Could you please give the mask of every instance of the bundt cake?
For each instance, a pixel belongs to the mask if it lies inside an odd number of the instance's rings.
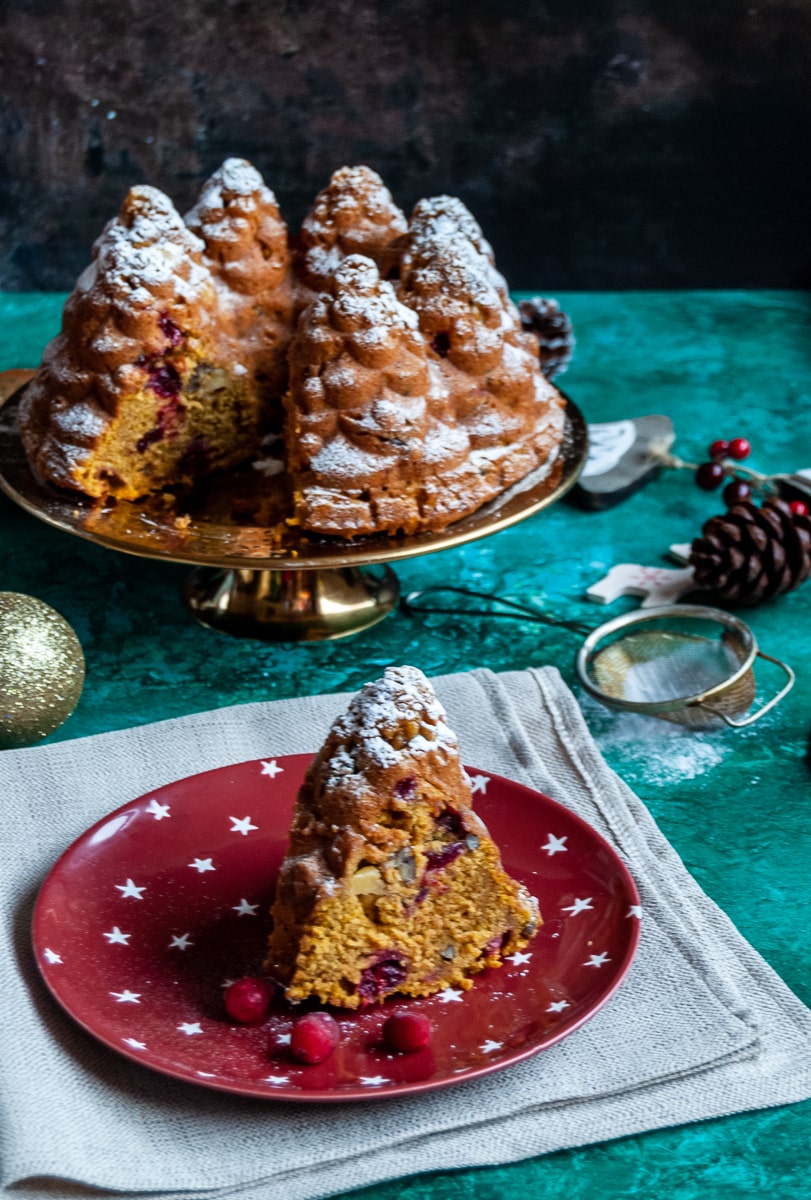
[[[497,848],[472,808],[470,783],[460,763],[456,739],[430,683],[420,670],[406,666],[387,669],[382,678],[365,686],[336,721],[308,770],[296,801],[288,850],[278,878],[266,967],[294,1002],[314,997],[326,1004],[354,1009],[396,993],[424,997],[454,984],[468,990],[473,975],[525,947],[541,923],[536,900],[504,871]]]
[[[282,432],[294,506],[288,521],[307,532],[344,537],[440,530],[476,509],[542,464],[552,464],[563,439],[563,398],[541,373],[536,336],[526,332],[479,225],[460,200],[445,196],[419,201],[408,223],[378,175],[367,167],[341,168],[317,196],[293,251],[275,197],[249,162],[231,158],[210,178],[184,222],[166,195],[148,186],[133,188],[94,246],[93,260],[65,305],[62,331],[49,347],[20,404],[20,432],[31,463],[44,480],[100,498],[136,499],[260,455],[265,434]]]

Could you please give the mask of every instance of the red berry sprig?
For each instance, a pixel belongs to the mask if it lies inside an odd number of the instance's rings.
[[[715,439],[708,448],[708,460],[698,464],[690,463],[670,454],[663,455],[662,461],[664,466],[692,469],[697,487],[708,492],[716,491],[724,484],[723,497],[728,508],[750,501],[754,492],[765,498],[776,491],[772,478],[740,464],[751,454],[751,443],[741,435],[730,439]]]

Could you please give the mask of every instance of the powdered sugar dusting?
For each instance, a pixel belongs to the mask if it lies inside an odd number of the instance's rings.
[[[432,752],[449,753],[457,751],[456,737],[447,725],[445,712],[425,675],[415,667],[387,668],[382,678],[367,684],[352,701],[347,712],[333,724],[333,734],[359,744],[356,750],[342,744],[330,758],[328,784],[349,783],[352,776],[363,776],[365,768],[391,767],[409,758],[420,757]],[[399,749],[392,742],[402,742]]]

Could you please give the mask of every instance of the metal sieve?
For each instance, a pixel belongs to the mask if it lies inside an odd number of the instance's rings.
[[[459,616],[514,617],[586,635],[575,660],[578,677],[588,692],[608,707],[653,716],[694,728],[711,727],[721,721],[737,729],[749,725],[770,711],[791,690],[796,676],[788,665],[759,650],[753,632],[742,620],[722,610],[702,605],[670,605],[630,612],[595,627],[554,617],[526,605],[490,594],[455,587],[436,587],[411,592],[401,601],[406,611],[417,613],[445,613]],[[788,678],[782,688],[753,713],[749,712],[756,697],[756,684],[753,667],[757,657],[779,666]],[[482,610],[424,604],[423,598],[435,592],[487,600],[503,608]]]

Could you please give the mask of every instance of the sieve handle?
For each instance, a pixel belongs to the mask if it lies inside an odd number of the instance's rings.
[[[757,649],[756,655],[780,667],[788,677],[787,681],[780,691],[755,712],[740,720],[734,720],[718,709],[706,704],[700,703],[696,706],[706,710],[721,718],[728,725],[734,728],[740,728],[750,725],[761,718],[779,703],[793,687],[795,680],[795,673],[787,664]]]

